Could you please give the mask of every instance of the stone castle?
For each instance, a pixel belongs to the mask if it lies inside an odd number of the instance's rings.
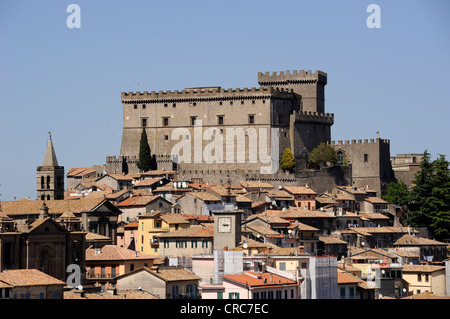
[[[106,156],[106,173],[136,173],[141,133],[145,128],[152,154],[156,154],[159,169],[176,170],[180,179],[222,182],[229,176],[233,182],[245,179],[268,180],[278,180],[294,184],[308,182],[314,184],[314,173],[308,174],[307,178],[303,179],[309,153],[322,142],[332,145],[347,162],[353,165],[351,170],[336,170],[324,179],[323,186],[315,185],[318,190],[328,190],[329,183],[342,185],[369,186],[380,191],[383,184],[391,178],[389,167],[389,141],[378,139],[372,143],[332,143],[331,138],[331,127],[334,123],[334,114],[325,113],[325,86],[327,82],[327,73],[320,71],[258,72],[258,87],[230,89],[218,87],[201,87],[187,88],[181,91],[121,92],[121,100],[123,107],[123,129],[120,156]],[[264,157],[279,161],[284,148],[292,149],[296,164],[295,172],[287,175],[279,170],[263,174],[262,169],[267,167],[267,162],[259,159]],[[183,144],[182,155],[190,154],[189,161],[182,161],[172,152],[178,145]],[[206,155],[200,150],[209,154],[213,160],[205,160]],[[210,149],[214,143],[214,152]]]

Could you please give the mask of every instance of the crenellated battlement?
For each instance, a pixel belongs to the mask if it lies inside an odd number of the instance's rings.
[[[385,144],[389,144],[390,142],[390,140],[386,139],[381,139],[377,138],[378,139],[367,139],[361,140],[363,139],[353,140],[345,140],[331,141],[330,140],[329,145],[341,145],[360,144],[374,144],[378,143]]]
[[[258,96],[267,98],[271,96],[282,97],[283,95],[291,97],[293,93],[292,89],[266,87],[236,88],[234,89],[230,88],[226,89],[219,87],[208,87],[206,88],[187,88],[181,91],[177,90],[171,91],[161,91],[125,92],[121,92],[121,97],[122,103],[131,103],[137,101],[142,102],[146,101],[147,103],[164,101],[165,100],[202,100],[218,99],[216,100],[225,99],[241,99],[241,98]]]
[[[286,70],[288,71],[272,72],[273,73],[267,72],[258,72],[258,83],[261,85],[269,85],[292,84],[313,83],[320,82],[326,85],[327,81],[327,74],[324,72],[318,70],[314,71],[308,70],[292,70],[294,71]]]
[[[296,111],[294,114],[295,118],[295,122],[316,122],[325,123],[331,125],[334,123],[334,114],[332,113],[321,113],[305,111]]]

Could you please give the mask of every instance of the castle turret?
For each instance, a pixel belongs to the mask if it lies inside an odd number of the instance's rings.
[[[59,165],[54,148],[51,134],[50,134],[46,152],[44,158],[43,165],[37,167],[37,198],[41,200],[60,200],[64,199],[64,167]]]
[[[268,72],[263,73],[259,71],[258,75],[258,83],[262,86],[266,86],[277,87],[285,89],[291,89],[296,93],[302,97],[302,102],[303,106],[301,111],[319,113],[325,113],[325,95],[324,90],[327,83],[327,73],[320,71],[313,72],[309,70],[308,71],[300,70],[299,71],[295,70],[291,73],[289,70],[285,72],[274,72],[271,74]]]

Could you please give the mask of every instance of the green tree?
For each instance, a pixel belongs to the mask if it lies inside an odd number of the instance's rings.
[[[387,188],[386,193],[383,197],[385,200],[393,204],[398,204],[396,205],[404,206],[408,205],[409,202],[410,192],[407,185],[402,181],[401,180],[397,180],[390,183],[389,184]]]
[[[406,219],[409,201],[410,201],[410,191],[407,186],[402,180],[397,180],[390,183],[389,184],[385,194],[381,197],[390,203],[400,205],[399,209],[397,212],[397,216],[401,224],[406,225]]]
[[[440,155],[435,161],[431,161],[429,152],[425,151],[423,159],[421,163],[420,169],[417,173],[413,181],[414,185],[411,192],[411,201],[408,207],[410,211],[408,221],[412,226],[419,227],[427,227],[434,237],[438,239],[445,239],[450,237],[450,175],[449,164],[444,155]]]
[[[320,143],[317,147],[313,149],[309,155],[308,159],[308,163],[309,167],[313,167],[317,168],[327,166],[329,162],[330,164],[334,165],[336,164],[338,160],[337,155],[333,147],[324,143]]]
[[[144,172],[154,169],[156,169],[156,157],[151,155],[151,151],[148,142],[147,134],[146,133],[145,128],[143,128],[141,135],[140,143],[139,156],[139,161],[138,159],[137,165],[139,169],[140,170]]]
[[[292,170],[295,166],[296,165],[294,157],[292,152],[290,148],[285,148],[282,154],[282,156],[280,162],[280,167],[284,170]]]

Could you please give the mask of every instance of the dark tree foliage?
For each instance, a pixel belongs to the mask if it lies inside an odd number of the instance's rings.
[[[425,151],[424,155],[420,168],[415,177],[410,195],[410,201],[408,206],[409,212],[408,223],[416,227],[427,227],[435,238],[440,239],[446,239],[450,238],[450,175],[449,164],[444,155],[440,155],[436,160],[431,161],[429,152]]]
[[[148,143],[148,138],[144,127],[141,134],[140,144],[139,155],[139,159],[137,163],[137,165],[140,171],[144,172],[156,169],[156,158],[154,154],[152,157],[150,147]]]

